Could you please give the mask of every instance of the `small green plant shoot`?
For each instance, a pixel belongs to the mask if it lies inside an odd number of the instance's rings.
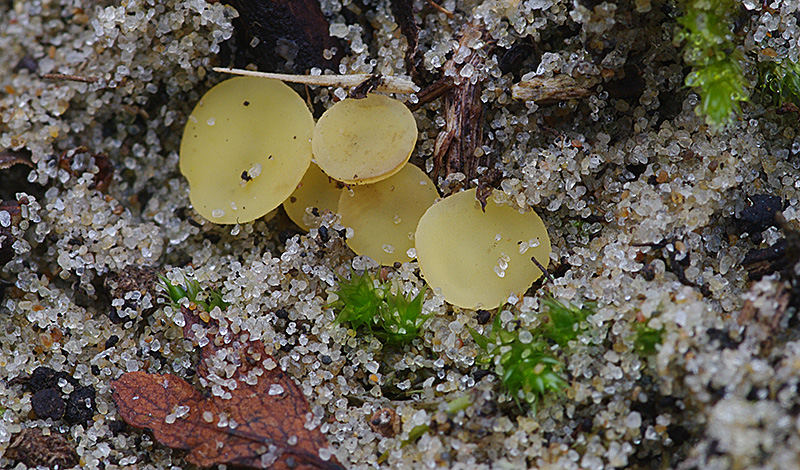
[[[718,129],[729,123],[740,111],[740,102],[749,100],[748,85],[740,65],[744,55],[737,51],[732,31],[732,17],[737,5],[733,0],[683,0],[682,5],[685,13],[677,20],[682,27],[676,36],[676,42],[684,44],[684,60],[692,69],[685,81],[686,85],[700,90],[701,101],[696,110],[698,114],[704,116],[707,124]]]
[[[800,107],[800,64],[795,63],[785,58],[784,60],[772,62],[764,62],[759,64],[760,80],[761,89],[762,93],[766,99],[770,100],[773,105],[779,106],[785,103],[791,103]]]
[[[420,330],[431,314],[423,315],[422,309],[426,288],[422,289],[412,300],[401,293],[394,293],[390,282],[376,284],[371,275],[367,271],[360,275],[351,272],[350,280],[339,276],[338,299],[330,305],[337,311],[336,323],[347,323],[355,330],[364,329],[388,344],[398,345],[407,344],[419,335]]]
[[[662,327],[658,329],[654,328],[649,325],[649,321],[643,322],[636,322],[633,328],[636,334],[634,341],[635,350],[642,355],[650,355],[657,352],[657,346],[663,343],[664,328]]]
[[[201,286],[199,282],[193,279],[185,279],[186,287],[172,284],[165,276],[160,275],[161,284],[174,305],[179,305],[181,299],[186,298],[195,303],[202,310],[209,312],[218,306],[223,311],[230,305],[222,300],[221,293],[217,290],[204,290]]]
[[[523,399],[533,406],[548,392],[560,393],[568,385],[561,372],[563,365],[553,352],[553,343],[562,348],[568,348],[571,341],[575,340],[582,331],[582,323],[593,310],[592,304],[581,308],[561,302],[549,296],[541,301],[548,309],[547,315],[540,325],[532,330],[521,329],[509,330],[502,327],[499,314],[496,315],[489,335],[483,335],[470,328],[470,332],[475,342],[484,352],[478,359],[478,363],[493,368],[505,388],[517,401]]]

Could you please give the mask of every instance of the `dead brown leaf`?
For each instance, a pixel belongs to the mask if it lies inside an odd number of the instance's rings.
[[[246,333],[221,335],[213,321],[206,323],[195,312],[183,307],[185,337],[206,343],[201,349],[201,359],[197,369],[201,382],[218,383],[221,377],[228,381],[222,396],[208,397],[181,378],[171,374],[158,375],[141,372],[126,373],[112,383],[112,396],[123,419],[130,425],[151,430],[158,441],[172,448],[188,450],[187,461],[203,467],[219,464],[230,464],[255,468],[288,469],[344,469],[332,456],[328,461],[320,457],[319,450],[330,445],[318,428],[308,429],[310,408],[301,390],[266,351],[261,340],[250,341]],[[235,365],[235,372],[226,378],[219,361]],[[194,338],[198,328],[207,329],[206,338]]]

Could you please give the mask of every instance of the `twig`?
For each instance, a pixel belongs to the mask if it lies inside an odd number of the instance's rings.
[[[440,12],[445,14],[448,18],[452,18],[454,15],[454,13],[446,9],[432,0],[426,0],[428,4],[432,6],[432,7]]]
[[[300,83],[310,85],[345,87],[349,88],[358,86],[365,81],[372,78],[374,74],[323,75],[298,75],[261,72],[239,69],[235,69],[218,67],[214,67],[213,70],[220,73],[228,73],[238,75],[262,78],[269,78],[292,83]],[[404,78],[392,76],[382,76],[382,82],[377,88],[378,91],[393,93],[401,93],[405,94],[419,92],[419,87],[414,84],[411,80]]]
[[[551,283],[554,283],[554,279],[549,273],[546,269],[536,258],[532,256],[531,259],[532,261],[540,270]]]
[[[68,74],[54,73],[49,73],[47,74],[42,74],[41,78],[47,79],[73,81],[87,83],[94,83],[100,79],[96,77],[86,77]]]

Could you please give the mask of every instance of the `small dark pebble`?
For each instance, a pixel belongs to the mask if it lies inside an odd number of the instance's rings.
[[[654,264],[651,263],[643,267],[639,272],[645,280],[650,281],[654,281],[656,272]]]
[[[281,308],[275,311],[275,313],[276,317],[282,319],[288,319],[289,317],[289,313],[286,309],[282,308]]]
[[[111,308],[108,312],[108,317],[110,321],[114,324],[119,324],[123,323],[128,320],[127,316],[123,318],[119,314],[117,309],[115,308]]]
[[[100,375],[101,371],[98,365],[91,365],[91,371],[93,375],[98,376]]]
[[[717,341],[720,349],[737,349],[740,343],[730,337],[728,331],[723,330],[715,328],[709,328],[706,332],[708,336],[711,343]]]
[[[36,73],[38,70],[38,63],[33,57],[26,55],[21,58],[14,67],[13,71],[16,72],[23,70],[26,70],[31,73]]]
[[[763,195],[753,195],[748,198],[751,205],[742,211],[739,218],[742,230],[754,235],[759,233],[765,230],[771,226],[775,225],[775,215],[782,211],[783,202],[781,198],[777,196]]]
[[[328,365],[332,363],[333,362],[331,357],[327,355],[324,355],[320,357],[320,359],[323,364]]]
[[[116,434],[120,433],[125,430],[126,426],[125,422],[121,420],[115,420],[108,423],[109,430],[114,434]]]
[[[64,372],[58,372],[51,368],[47,367],[38,367],[33,371],[27,385],[30,392],[35,392],[48,388],[59,388],[59,382],[62,378],[74,386],[78,385],[77,381]]]
[[[483,378],[492,373],[488,370],[484,369],[478,369],[473,373],[473,377],[476,381],[480,381]]]
[[[294,229],[288,229],[278,232],[278,239],[280,243],[285,245],[287,241],[296,235],[302,233],[301,231]]]
[[[31,403],[33,410],[37,417],[44,419],[49,418],[53,420],[58,420],[65,414],[66,404],[62,397],[61,392],[55,388],[47,388],[37,391],[31,398]]]
[[[330,239],[328,229],[326,226],[322,225],[318,228],[318,232],[320,239],[323,243],[327,243]]]
[[[490,311],[481,309],[477,311],[477,321],[480,325],[484,325],[488,323],[491,319],[491,313]]]
[[[64,415],[64,419],[71,424],[85,423],[93,417],[96,413],[95,406],[95,392],[93,388],[89,387],[80,387],[72,391],[68,397],[66,411]]]
[[[682,426],[678,425],[672,425],[667,428],[667,433],[677,447],[688,441],[692,437],[688,430]]]
[[[105,343],[105,349],[107,349],[113,347],[118,343],[119,339],[120,338],[116,335],[111,335]]]
[[[203,234],[204,238],[208,240],[213,244],[215,244],[219,243],[221,239],[221,235],[217,233],[211,232],[207,232]]]
[[[7,282],[2,280],[0,280],[0,302],[1,304],[4,298],[5,289],[8,287],[12,286],[13,284]]]

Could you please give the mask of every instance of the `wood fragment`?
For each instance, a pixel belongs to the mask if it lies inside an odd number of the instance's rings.
[[[224,2],[234,7],[240,15],[233,20],[234,32],[237,45],[237,55],[234,62],[240,65],[255,63],[258,68],[265,70],[284,70],[294,72],[306,71],[313,67],[336,70],[339,62],[344,53],[344,49],[337,39],[330,35],[328,21],[321,10],[319,0],[224,0]]]
[[[536,258],[532,256],[531,259],[535,266],[536,265],[549,281],[552,283],[555,282],[553,278],[547,270]]]
[[[462,77],[461,70],[468,65],[478,74],[479,66],[484,59],[479,50],[473,49],[460,65],[452,57],[444,64],[445,76],[461,77],[460,82],[453,81],[453,86],[444,95],[444,109],[445,127],[438,135],[434,145],[433,158],[434,164],[432,176],[435,182],[438,178],[445,178],[454,173],[461,173],[465,176],[464,183],[469,184],[477,175],[477,167],[482,166],[490,167],[488,155],[478,151],[482,143],[483,129],[484,104],[481,100],[482,88],[482,77]],[[456,54],[459,49],[467,47],[476,38],[484,37],[483,27],[476,22],[470,22],[463,30],[458,44],[455,48]],[[459,187],[439,188],[446,192],[452,192]]]
[[[71,468],[79,464],[79,459],[74,444],[69,441],[62,434],[52,431],[46,436],[41,428],[26,429],[12,437],[11,442],[6,450],[6,457],[15,462],[20,462],[29,467]]]
[[[533,76],[529,74],[523,77],[520,82],[512,86],[512,97],[519,100],[532,101],[543,104],[548,104],[563,101],[586,98],[592,95],[592,91],[579,85],[575,79],[568,75],[564,74],[558,74],[551,77]]]
[[[383,81],[383,77],[379,74],[374,74],[352,89],[349,95],[350,98],[357,99],[361,99],[365,98],[370,93],[374,91],[381,85]]]
[[[108,156],[103,153],[90,153],[88,148],[82,146],[72,149],[66,150],[59,156],[58,163],[60,168],[68,172],[76,177],[84,171],[89,171],[90,168],[85,164],[79,169],[72,168],[75,157],[81,154],[89,154],[98,170],[94,175],[93,180],[89,187],[104,192],[106,191],[113,178],[114,173],[114,169]]]
[[[19,151],[5,150],[0,152],[0,170],[7,169],[16,164],[23,164],[33,168],[35,167],[30,152],[24,151]]]
[[[87,83],[94,83],[100,80],[96,77],[86,77],[75,75],[70,74],[52,73],[42,74],[41,78],[54,80],[73,81]]]
[[[220,73],[224,73],[261,78],[267,78],[279,80],[286,82],[320,86],[330,86],[348,88],[356,87],[375,75],[371,74],[324,75],[299,75],[252,71],[248,70],[218,67],[214,67],[213,70]],[[382,83],[377,87],[377,91],[392,93],[404,93],[402,94],[414,93],[420,89],[412,81],[405,78],[392,76],[382,76]]]
[[[446,9],[437,3],[432,0],[426,0],[427,3],[435,9],[440,12],[444,14],[449,18],[453,18],[454,14],[452,11]]]
[[[420,66],[422,63],[422,58],[419,53],[418,44],[419,46],[418,38],[420,29],[414,18],[412,0],[391,0],[391,10],[394,17],[407,41],[407,48],[404,58],[407,71],[416,80],[420,80]]]
[[[417,93],[417,101],[413,103],[409,102],[406,103],[410,110],[414,111],[424,105],[435,100],[449,92],[454,87],[453,82],[451,77],[441,77]]]

